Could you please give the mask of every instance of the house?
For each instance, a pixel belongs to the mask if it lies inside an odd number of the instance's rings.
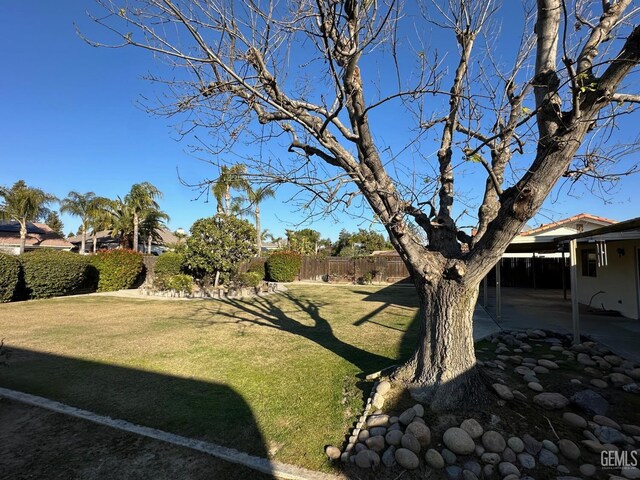
[[[575,285],[572,285],[572,294],[579,303],[590,306],[595,311],[616,312],[627,318],[640,319],[640,217],[556,239],[565,246],[573,243],[575,250]]]
[[[49,226],[43,223],[37,223],[27,222],[27,233],[25,245],[25,252],[44,248],[69,251],[73,248],[73,244],[57,233],[52,230]],[[0,224],[0,251],[6,253],[15,254],[19,254],[20,248],[20,224],[16,221],[2,221]]]
[[[157,232],[160,238],[152,240],[150,252],[147,252],[148,248],[148,244],[142,237],[139,243],[139,250],[146,253],[157,255],[169,249],[169,245],[175,245],[181,241],[180,237],[171,231],[162,229]],[[115,249],[119,247],[121,243],[118,235],[112,236],[110,231],[105,230],[97,232],[96,237],[97,250],[106,249]],[[82,235],[76,235],[67,239],[73,244],[74,251],[79,251],[82,241]],[[85,244],[85,252],[93,252],[93,235],[87,234]]]

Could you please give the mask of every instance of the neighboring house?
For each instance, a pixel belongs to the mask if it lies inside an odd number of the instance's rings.
[[[157,255],[169,249],[168,246],[177,244],[181,241],[179,237],[169,230],[159,230],[158,232],[160,239],[152,241],[150,253]],[[120,238],[117,236],[112,236],[110,231],[105,230],[97,233],[96,237],[97,249],[117,249],[120,245]],[[75,251],[79,251],[82,241],[82,235],[77,235],[66,239],[72,243]],[[86,233],[85,252],[93,252],[93,235]],[[139,244],[140,251],[147,253],[148,245],[145,238],[141,238]]]
[[[280,244],[281,243],[269,242],[265,242],[263,241],[261,245],[261,250],[263,253],[267,253],[279,250],[282,248]]]
[[[557,239],[561,243],[566,244],[573,239],[577,240],[576,271],[577,284],[575,289],[579,303],[590,306],[595,310],[618,312],[625,317],[640,320],[640,217],[626,221]]]
[[[25,247],[25,252],[44,248],[69,251],[73,248],[73,244],[57,233],[44,223],[37,223],[27,222],[27,233]],[[7,222],[0,222],[0,251],[18,255],[20,248],[20,224],[14,220]]]

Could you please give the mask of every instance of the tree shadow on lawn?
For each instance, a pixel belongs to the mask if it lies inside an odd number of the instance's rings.
[[[394,363],[393,359],[371,352],[345,342],[336,337],[329,321],[321,316],[320,309],[326,305],[306,299],[301,298],[290,292],[283,292],[276,296],[254,297],[247,299],[229,299],[219,300],[222,305],[233,308],[223,308],[211,304],[201,307],[200,314],[204,313],[207,319],[193,320],[203,327],[208,327],[223,323],[249,323],[279,330],[303,337],[332,352],[359,368],[365,374],[375,372],[387,367]],[[278,298],[285,298],[295,306],[297,310],[305,312],[313,322],[313,325],[306,325],[297,320],[278,304]],[[226,321],[218,319],[222,316],[228,319]],[[202,314],[197,317],[203,318]]]
[[[11,355],[8,366],[0,369],[0,386],[48,398],[103,415],[193,438],[212,442],[264,458],[268,457],[268,448],[251,409],[243,397],[231,388],[222,384],[179,377],[23,349],[9,344]],[[223,470],[241,470],[255,478],[271,478],[256,472],[232,465],[223,466]],[[55,438],[43,439],[44,443],[55,442]],[[59,453],[63,459],[65,452]],[[229,478],[244,478],[233,476]]]

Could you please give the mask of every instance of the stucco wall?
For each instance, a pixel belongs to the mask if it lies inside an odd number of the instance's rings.
[[[625,317],[636,319],[640,318],[638,310],[637,248],[640,247],[640,241],[636,240],[606,242],[608,265],[596,268],[596,277],[584,276],[582,270],[582,250],[595,248],[595,244],[578,244],[577,260],[578,268],[578,302],[587,305],[591,300],[591,306],[599,309],[603,305],[605,309],[618,311]],[[618,254],[618,249],[624,249],[624,255]],[[599,291],[603,292],[592,297]]]

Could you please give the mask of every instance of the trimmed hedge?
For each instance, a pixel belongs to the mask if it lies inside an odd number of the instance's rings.
[[[112,291],[131,288],[135,283],[144,268],[143,257],[141,253],[130,250],[117,249],[101,251],[90,257],[90,262],[98,271],[98,280],[97,291]]]
[[[83,285],[88,267],[88,258],[71,252],[50,250],[38,250],[23,254],[19,258],[24,275],[25,288],[30,298],[46,298],[71,294]]]
[[[158,277],[168,275],[179,275],[183,273],[182,266],[184,262],[184,255],[172,252],[167,252],[157,257],[157,259],[154,268],[154,275]]]
[[[271,254],[266,263],[267,272],[270,279],[277,282],[293,282],[299,273],[302,261],[300,255],[294,252],[277,252],[272,254]]]
[[[254,259],[250,261],[249,267],[247,268],[247,272],[256,272],[260,274],[262,280],[266,278],[266,263],[264,259],[258,258],[259,259]]]
[[[15,256],[3,253],[0,252],[0,303],[10,302],[14,296],[19,281],[20,273],[20,262]]]
[[[261,285],[263,280],[263,275],[259,272],[253,271],[249,271],[244,273],[239,274],[235,277],[234,281],[238,286],[243,287],[257,287]]]

